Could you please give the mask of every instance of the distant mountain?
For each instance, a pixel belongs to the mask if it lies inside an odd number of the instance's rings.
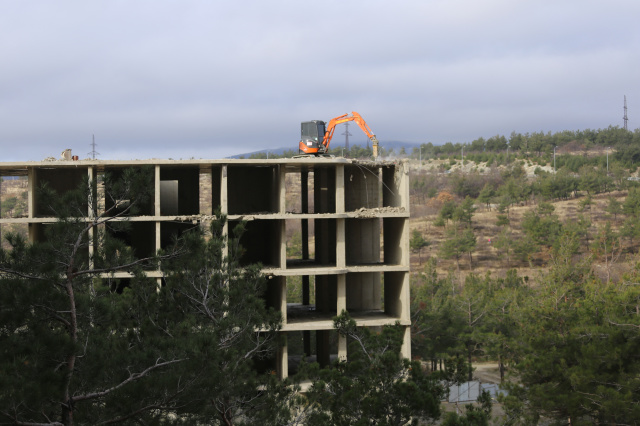
[[[285,147],[255,151],[236,155],[228,157],[227,158],[237,159],[242,158],[248,158],[252,156],[260,154],[282,156],[287,151],[297,149],[297,145],[293,147]],[[416,143],[397,141],[380,141],[380,147],[386,150],[393,149],[396,153],[404,147],[407,153],[410,154],[412,149],[420,145]],[[334,149],[343,147],[344,143],[339,143],[333,142],[330,147]],[[360,142],[351,144],[350,145],[351,147],[360,146],[366,146]]]

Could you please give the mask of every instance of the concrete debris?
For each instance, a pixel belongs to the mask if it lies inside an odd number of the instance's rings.
[[[368,209],[363,207],[355,211],[357,213],[357,217],[362,218],[362,217],[367,218],[373,218],[385,213],[401,213],[405,212],[405,207],[388,207],[374,208]]]

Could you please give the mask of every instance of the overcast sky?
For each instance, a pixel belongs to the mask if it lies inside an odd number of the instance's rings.
[[[298,146],[301,120],[325,119],[358,110],[381,141],[432,142],[469,142],[477,138],[519,132],[595,129],[623,125],[623,98],[626,94],[630,129],[640,128],[640,0],[404,0],[279,1],[58,0],[0,1],[0,138],[3,152],[0,161],[40,160],[70,148],[81,158],[87,158],[93,134],[101,159],[166,158],[217,158],[263,149]],[[351,125],[351,143],[367,142],[363,132]],[[332,146],[344,145],[343,128],[337,129]]]

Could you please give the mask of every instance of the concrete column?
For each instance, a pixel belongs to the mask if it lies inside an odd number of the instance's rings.
[[[402,309],[400,315],[401,319],[407,321],[411,321],[410,306],[410,278],[407,272],[403,273],[402,287],[400,293],[400,298],[402,302]]]
[[[279,206],[278,213],[282,214],[286,213],[286,169],[284,166],[280,166],[279,171],[278,189],[279,195]]]
[[[341,274],[337,276],[337,296],[336,311],[336,315],[340,315],[343,310],[347,310],[346,297],[346,274]]]
[[[281,313],[283,321],[283,325],[286,325],[287,321],[287,277],[277,277],[273,280],[277,280],[279,301],[277,306]]]
[[[155,234],[156,232],[155,239],[155,250],[156,252],[161,249],[161,222],[157,221],[155,223]]]
[[[340,361],[346,361],[347,359],[347,340],[346,336],[339,335],[338,338],[338,357]]]
[[[213,171],[211,167],[200,169],[198,186],[199,208],[199,214],[208,216],[212,215],[217,205],[217,200],[214,199],[213,194],[213,185],[215,185],[216,180],[213,179]],[[210,205],[206,205],[209,198],[211,201]],[[206,184],[208,180],[209,185]]]
[[[404,335],[403,342],[401,350],[401,355],[402,357],[407,359],[411,359],[411,336],[410,327],[406,326],[404,330]]]
[[[277,354],[277,360],[276,365],[277,373],[280,379],[284,379],[288,377],[288,347],[287,336],[286,332],[284,333],[280,333],[280,337],[282,341]]]
[[[279,246],[280,250],[278,264],[276,265],[280,268],[286,268],[287,257],[286,244],[286,221],[282,219],[278,221],[280,234],[279,239]]]
[[[31,220],[35,215],[37,199],[36,194],[36,182],[37,174],[36,170],[31,166],[28,170],[28,216]],[[28,238],[30,243],[35,243],[37,230],[36,229],[37,225],[29,222],[28,227]]]
[[[336,267],[346,267],[346,250],[345,246],[346,234],[345,229],[346,219],[336,219]]]
[[[28,216],[30,219],[33,218],[36,210],[36,182],[37,174],[36,170],[31,166],[28,170]]]
[[[160,178],[160,165],[155,165],[154,193],[155,197],[154,202],[154,216],[161,216],[161,201]]]
[[[345,170],[344,165],[337,165],[336,168],[336,213],[345,213],[345,181],[344,183]]]
[[[228,213],[228,182],[227,177],[228,171],[228,167],[226,164],[221,167],[220,192],[220,203],[221,211],[224,215]]]

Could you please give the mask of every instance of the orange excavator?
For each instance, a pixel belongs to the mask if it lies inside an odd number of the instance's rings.
[[[315,120],[301,123],[301,140],[299,143],[299,154],[305,155],[324,156],[328,153],[330,144],[336,125],[350,121],[354,121],[366,134],[372,142],[373,156],[376,159],[378,155],[378,140],[364,120],[357,112],[351,112],[352,115],[346,114],[331,119],[328,124],[323,121]]]

